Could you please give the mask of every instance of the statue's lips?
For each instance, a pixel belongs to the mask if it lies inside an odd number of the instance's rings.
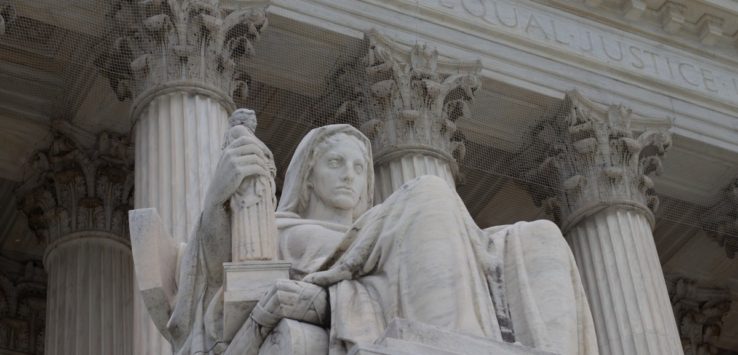
[[[342,186],[340,187],[335,188],[335,191],[341,193],[349,193],[353,194],[355,192],[353,188],[349,187]]]

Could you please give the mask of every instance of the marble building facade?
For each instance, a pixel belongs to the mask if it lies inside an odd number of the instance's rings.
[[[156,327],[170,314],[149,314],[143,300],[158,291],[135,280],[127,213],[132,208],[156,207],[173,241],[186,243],[196,222],[223,143],[229,114],[238,107],[254,108],[259,119],[257,134],[274,152],[278,186],[297,142],[312,128],[332,123],[351,123],[378,143],[389,118],[410,126],[414,117],[388,114],[377,121],[365,112],[406,112],[415,106],[386,100],[384,81],[368,74],[367,57],[384,53],[400,68],[422,68],[412,75],[463,74],[462,91],[422,90],[411,93],[419,103],[439,99],[440,123],[428,129],[445,138],[448,169],[429,163],[428,170],[453,182],[479,227],[546,218],[557,222],[575,256],[595,324],[600,354],[738,354],[738,197],[738,4],[725,0],[277,0],[46,1],[0,0],[0,333],[0,354],[162,354],[172,351]],[[376,165],[379,201],[400,185],[403,172],[413,168],[395,145],[378,145],[373,154],[386,158]]]

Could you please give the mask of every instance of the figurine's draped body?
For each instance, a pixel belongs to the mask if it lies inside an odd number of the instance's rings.
[[[369,141],[359,132],[348,125],[330,125],[313,130],[300,143],[288,169],[277,215],[280,256],[291,263],[294,277],[328,288],[331,318],[322,325],[329,326],[330,340],[326,354],[345,354],[354,343],[370,343],[381,336],[388,322],[397,317],[413,320],[459,332],[499,340],[514,340],[528,346],[561,354],[597,354],[597,349],[591,317],[573,258],[558,228],[550,222],[540,221],[482,230],[477,227],[458,196],[442,179],[430,176],[421,177],[405,185],[382,204],[372,208],[373,175]],[[230,246],[221,233],[230,225],[222,220],[219,227],[203,227],[228,215],[219,208],[205,209],[200,226],[184,254],[180,269],[179,294],[169,327],[178,352],[187,354],[209,349],[218,342],[222,315],[222,263],[230,260]],[[243,346],[243,338],[263,338],[265,330],[251,317],[232,341],[229,352]],[[313,308],[294,312],[280,311],[283,316],[320,324],[320,307]],[[292,304],[281,309],[294,309]]]

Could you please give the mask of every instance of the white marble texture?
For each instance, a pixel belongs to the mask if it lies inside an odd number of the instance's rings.
[[[288,169],[277,215],[280,238],[280,254],[293,265],[292,280],[279,280],[259,302],[228,345],[218,342],[224,338],[222,323],[225,316],[223,293],[230,281],[220,265],[230,260],[229,216],[221,207],[238,188],[242,180],[267,172],[249,168],[258,163],[240,160],[240,152],[253,145],[232,143],[223,151],[195,237],[188,243],[179,272],[179,291],[168,327],[177,353],[186,354],[213,347],[226,354],[257,354],[265,338],[282,318],[328,327],[329,347],[317,353],[345,354],[356,344],[371,344],[381,336],[394,318],[400,317],[461,333],[501,341],[517,341],[531,348],[566,354],[597,354],[592,321],[573,258],[559,230],[553,223],[542,221],[482,230],[475,225],[457,194],[444,179],[434,176],[422,176],[404,185],[385,202],[372,208],[373,173],[369,140],[349,125],[330,125],[312,130],[299,145]]]

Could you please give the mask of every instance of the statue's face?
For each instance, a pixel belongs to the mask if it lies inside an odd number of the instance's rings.
[[[367,162],[358,140],[350,136],[343,135],[338,137],[317,158],[310,177],[315,195],[322,200],[325,205],[342,210],[352,209],[357,206],[362,194],[367,187]]]

